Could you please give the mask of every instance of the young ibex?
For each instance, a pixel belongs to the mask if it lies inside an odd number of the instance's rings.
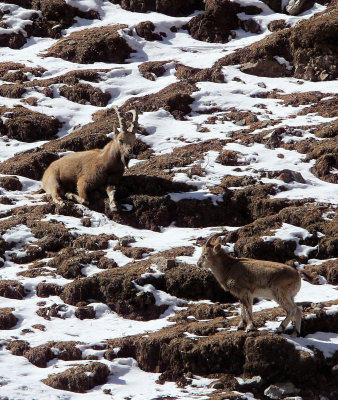
[[[115,195],[116,187],[120,181],[126,167],[128,167],[128,163],[133,154],[133,149],[136,139],[135,133],[138,127],[138,115],[136,110],[132,110],[133,119],[128,128],[117,107],[115,108],[119,121],[120,129],[119,133],[114,126],[114,139],[109,142],[103,149],[96,149],[69,154],[51,163],[44,173],[42,180],[42,189],[51,195],[54,202],[61,205],[63,204],[62,197],[85,205],[89,205],[89,193],[96,189],[104,187],[108,195],[110,208],[112,211],[116,211]]]
[[[301,279],[297,270],[290,266],[281,263],[245,258],[235,258],[230,255],[222,248],[220,234],[215,234],[210,237],[203,247],[201,255],[197,263],[198,267],[210,268],[215,277],[224,290],[228,291],[233,295],[239,299],[241,310],[241,321],[237,329],[246,328],[246,332],[256,329],[253,320],[252,308],[253,298],[258,297],[275,301],[286,310],[287,315],[278,328],[278,332],[283,332],[289,323],[291,319],[295,321],[296,334],[300,335],[302,309],[295,304],[294,298],[300,289],[301,285]]]

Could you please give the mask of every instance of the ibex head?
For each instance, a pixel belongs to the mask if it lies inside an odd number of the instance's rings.
[[[210,268],[211,262],[214,256],[216,256],[221,250],[221,240],[220,236],[224,234],[222,233],[217,233],[209,237],[202,249],[202,253],[197,263],[197,266],[201,268]]]
[[[132,110],[129,112],[133,114],[133,118],[128,128],[127,127],[125,121],[121,115],[117,107],[114,107],[117,114],[119,120],[120,130],[118,131],[114,130],[114,137],[116,142],[119,147],[120,152],[122,161],[125,167],[128,167],[129,160],[133,157],[133,150],[136,140],[135,134],[137,130],[138,126],[138,115],[136,110]]]

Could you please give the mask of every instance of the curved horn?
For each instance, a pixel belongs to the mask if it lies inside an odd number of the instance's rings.
[[[125,132],[126,130],[126,125],[121,115],[117,106],[114,106],[115,111],[118,117],[120,126],[120,132]]]
[[[128,127],[129,132],[133,133],[137,130],[138,126],[138,114],[136,109],[135,109],[128,111],[132,114],[133,118],[129,128]]]
[[[205,244],[206,247],[210,247],[211,246],[211,242],[216,238],[223,235],[224,233],[222,232],[220,232],[212,235],[208,238],[206,243]]]

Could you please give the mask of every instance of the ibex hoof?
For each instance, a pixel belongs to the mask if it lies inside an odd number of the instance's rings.
[[[242,322],[240,322],[237,326],[237,330],[244,330],[245,328],[245,324]]]
[[[285,330],[284,326],[280,325],[277,329],[277,331],[275,332],[279,333],[283,333]]]
[[[245,332],[247,333],[253,331],[257,330],[256,329],[256,327],[252,324],[251,324],[247,326]]]
[[[294,330],[291,335],[293,337],[300,337],[300,333],[298,331]]]
[[[114,204],[110,204],[109,209],[110,207],[110,211],[115,212],[117,211],[117,206]]]

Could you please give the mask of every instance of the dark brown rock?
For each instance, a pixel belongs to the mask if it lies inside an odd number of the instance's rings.
[[[105,107],[108,103],[111,97],[110,93],[102,92],[101,90],[88,84],[78,83],[72,86],[63,86],[59,89],[60,95],[64,96],[69,100],[81,104],[85,104],[89,103],[95,106],[101,107]]]
[[[138,66],[138,68],[142,76],[147,79],[153,81],[155,81],[157,77],[161,77],[165,72],[166,70],[164,66],[164,65],[168,63],[168,61],[149,61],[143,63]]]
[[[140,97],[131,98],[122,106],[122,110],[129,110],[134,108],[141,112],[155,111],[162,108],[169,112],[177,119],[183,119],[185,115],[191,111],[190,104],[192,104],[194,100],[191,96],[192,93],[199,90],[196,86],[187,82],[178,82],[170,85],[156,93]]]
[[[45,37],[50,37],[56,39],[62,37],[62,30],[70,27],[75,21],[75,17],[90,19],[100,19],[98,12],[94,10],[83,11],[75,7],[68,4],[63,0],[13,0],[9,1],[5,0],[4,3],[16,4],[21,7],[39,11],[39,15],[36,11],[31,16],[32,23],[28,24],[24,27],[28,37],[32,36]],[[26,41],[25,37],[21,32],[15,36],[21,35],[25,40],[21,45],[19,45],[23,39],[21,38],[13,38],[12,41],[15,40],[14,45],[19,47],[12,47],[14,43],[10,43],[12,48],[20,48]]]
[[[155,29],[155,25],[150,21],[143,21],[145,22],[140,22],[136,27],[136,33],[141,37],[148,41],[153,41],[157,40],[162,41],[162,37],[159,33],[155,33],[154,31]]]
[[[44,368],[47,367],[48,362],[55,358],[66,361],[77,360],[82,360],[82,351],[75,345],[79,344],[75,342],[48,342],[47,344],[35,347],[30,349],[24,353],[24,356],[34,365],[40,368]]]
[[[198,82],[209,81],[207,82],[224,83],[225,81],[225,77],[221,70],[214,68],[207,68],[203,69],[190,67],[179,64],[176,67],[176,77],[181,80],[187,80],[194,83]]]
[[[19,32],[20,33],[10,33],[0,34],[0,47],[8,47],[14,49],[18,49],[22,47],[27,41],[26,38],[23,33]]]
[[[237,14],[239,11],[239,5],[228,0],[206,0],[205,12],[196,16],[187,24],[187,28],[191,36],[195,39],[208,42],[225,43],[229,41],[229,36],[231,36],[231,31],[239,28],[239,21]]]
[[[7,330],[12,328],[17,324],[18,320],[18,318],[13,315],[12,311],[14,311],[14,309],[6,308],[1,308],[0,311],[0,330]]]
[[[43,380],[43,383],[56,389],[65,390],[74,392],[83,393],[91,389],[97,385],[101,385],[105,383],[110,372],[108,367],[104,364],[97,362],[92,362],[92,363],[84,365],[69,369],[61,373],[57,374],[49,375],[48,378]]]
[[[112,25],[104,27],[93,28],[75,32],[60,40],[48,50],[45,56],[50,57],[58,57],[73,62],[85,64],[90,64],[95,62],[116,63],[124,63],[126,59],[130,57],[132,50],[124,39],[118,33],[119,30],[128,27],[125,25]]]
[[[19,282],[14,280],[1,280],[0,283],[0,296],[7,298],[22,300],[23,300],[27,293],[26,292],[23,285]]]
[[[91,306],[84,306],[82,307],[78,307],[75,312],[75,316],[81,320],[86,319],[95,319],[96,315],[96,313],[93,307]]]
[[[43,297],[43,298],[51,296],[58,296],[62,291],[62,287],[56,284],[49,283],[45,282],[40,282],[37,286],[36,291],[36,295],[39,297]]]
[[[334,7],[330,8],[326,11],[316,14],[309,19],[304,20],[294,26],[294,27],[275,32],[264,39],[225,57],[217,62],[214,66],[219,67],[223,65],[244,64],[261,65],[260,71],[263,71],[264,63],[270,63],[273,67],[276,63],[275,56],[282,57],[289,61],[294,68],[292,73],[294,77],[314,81],[332,80],[337,78],[338,74],[337,64],[334,55],[335,54],[334,39],[338,33],[338,27],[336,15],[338,11]],[[264,76],[272,76],[267,68],[264,73]],[[281,76],[282,71],[280,66],[276,76]],[[249,68],[248,73],[256,73],[256,69],[250,70]],[[291,73],[287,69],[286,74]],[[312,41],[315,36],[316,40]]]
[[[46,140],[55,137],[59,129],[62,125],[58,119],[36,112],[31,111],[24,107],[19,106],[14,108],[0,107],[0,113],[6,117],[6,122],[0,122],[0,135],[6,135],[11,138],[26,142],[34,142],[40,140]]]
[[[32,179],[39,180],[42,178],[43,173],[50,163],[58,159],[58,155],[54,152],[46,151],[38,151],[34,152],[18,155],[5,161],[5,162],[0,163],[0,172],[3,174],[12,174],[24,176]]]
[[[265,77],[282,77],[291,75],[291,74],[284,65],[282,65],[275,60],[258,60],[255,62],[250,62],[246,63],[241,67],[241,71],[248,74]]]
[[[288,260],[293,259],[295,256],[294,252],[295,252],[297,245],[296,241],[290,240],[291,241],[286,241],[278,239],[271,241],[265,241],[259,237],[252,237],[250,238],[241,239],[236,242],[235,249],[236,254],[240,257],[243,257],[259,259],[271,260],[279,262],[284,262]]]
[[[338,260],[332,260],[319,265],[311,265],[306,267],[306,272],[310,273],[310,274],[318,276],[318,275],[322,276],[326,279],[329,284],[336,285],[338,284]]]
[[[280,30],[285,29],[290,27],[290,25],[288,25],[284,19],[280,19],[282,20],[276,20],[272,21],[268,24],[268,28],[271,32],[275,32]]]
[[[11,98],[21,98],[22,96],[26,91],[26,89],[20,84],[2,84],[4,85],[0,85],[0,95],[4,97]]]
[[[180,0],[115,0],[109,0],[115,4],[120,4],[122,8],[130,11],[146,13],[146,12],[153,11],[165,14],[172,16],[186,16],[190,14],[196,10],[200,10],[204,9],[204,5],[203,0],[188,0],[183,2]]]
[[[20,181],[17,177],[13,176],[10,176],[6,177],[0,177],[0,187],[10,191],[18,191],[22,190],[22,185]]]

